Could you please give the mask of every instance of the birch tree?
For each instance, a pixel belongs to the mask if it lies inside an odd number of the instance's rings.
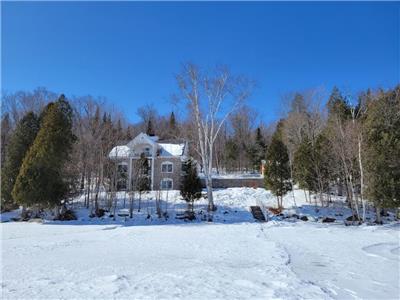
[[[181,96],[188,105],[189,111],[195,125],[196,135],[196,140],[195,149],[201,159],[207,191],[208,203],[208,211],[214,211],[215,209],[213,198],[212,179],[214,144],[220,132],[223,125],[227,119],[249,96],[253,85],[251,81],[241,76],[233,76],[227,68],[218,66],[211,71],[203,71],[197,66],[191,63],[187,63],[183,65],[181,73],[176,76]]]

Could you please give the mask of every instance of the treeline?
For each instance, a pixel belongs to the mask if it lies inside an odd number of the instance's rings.
[[[173,111],[165,116],[159,114],[151,104],[137,109],[138,122],[134,124],[128,122],[125,115],[107,103],[106,99],[87,96],[66,98],[44,88],[39,88],[31,92],[19,92],[2,95],[1,148],[2,210],[10,210],[20,205],[32,208],[35,214],[44,208],[56,207],[56,215],[63,211],[66,200],[80,194],[85,194],[84,204],[95,214],[99,213],[99,196],[102,191],[107,191],[106,210],[113,206],[121,174],[117,161],[108,159],[109,153],[114,146],[125,144],[142,131],[150,135],[156,135],[165,140],[187,140],[192,144],[190,153],[197,161],[201,161],[193,146],[196,140],[192,120],[186,119],[179,120]],[[260,171],[260,161],[265,155],[266,148],[272,127],[263,126],[255,127],[256,113],[244,105],[240,111],[233,114],[215,143],[214,164],[217,172],[246,171]],[[60,108],[67,123],[63,125],[69,133],[48,126],[61,126],[58,121],[45,125],[44,121],[49,107],[62,102]],[[37,162],[35,171],[24,169],[25,160],[33,160],[28,158],[31,148],[38,148],[31,156],[43,159]],[[45,137],[52,145],[46,144],[40,131],[48,133],[55,131],[59,136],[51,135]],[[23,169],[32,176],[19,182],[18,178]],[[46,183],[58,179],[59,184],[54,184],[55,190],[48,189]],[[14,189],[24,189],[24,194],[20,191],[13,193]],[[40,177],[35,176],[40,173],[49,175]],[[37,193],[37,196],[29,197],[30,193]],[[68,105],[68,109],[63,106]]]
[[[367,200],[374,205],[377,211],[377,221],[380,222],[381,208],[398,208],[400,204],[400,86],[390,90],[367,91],[360,94],[355,104],[351,103],[335,86],[325,106],[321,106],[321,101],[315,100],[315,95],[297,93],[291,100],[288,113],[278,124],[267,152],[266,185],[274,192],[278,199],[278,204],[282,206],[282,197],[292,189],[294,184],[314,194],[314,199],[324,206],[329,205],[331,193],[336,193],[342,189],[357,221],[365,219]]]
[[[257,113],[244,104],[228,117],[214,144],[213,166],[216,172],[260,172],[261,161],[266,160],[266,184],[279,198],[278,204],[282,206],[282,197],[296,185],[314,194],[306,196],[325,206],[330,204],[330,195],[342,191],[357,218],[364,219],[367,201],[374,204],[377,209],[399,207],[400,171],[400,120],[399,87],[388,90],[368,91],[360,94],[356,101],[350,101],[335,87],[327,100],[311,92],[294,94],[290,97],[284,117],[276,124],[265,124],[257,121]],[[197,142],[195,126],[189,116],[185,118],[178,116],[172,111],[166,115],[160,115],[152,105],[142,107],[136,112],[140,119],[136,124],[130,123],[123,114],[107,103],[105,99],[88,96],[66,99],[41,87],[33,92],[22,92],[3,94],[1,124],[2,210],[12,209],[19,205],[34,206],[36,210],[46,207],[56,207],[57,214],[61,211],[66,200],[80,194],[85,194],[85,205],[96,215],[99,211],[99,194],[107,190],[106,209],[111,209],[118,186],[118,162],[107,159],[109,152],[116,145],[123,145],[141,132],[172,140],[186,139],[190,142],[191,155],[200,163],[199,153],[195,151]],[[52,182],[52,188],[47,187]]]

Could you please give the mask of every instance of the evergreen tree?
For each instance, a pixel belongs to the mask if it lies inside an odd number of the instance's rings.
[[[331,94],[328,100],[327,104],[329,116],[333,116],[334,115],[339,117],[342,121],[351,118],[351,108],[348,102],[342,95],[339,89],[335,86],[333,89]]]
[[[266,158],[266,162],[265,179],[266,187],[271,190],[273,194],[277,196],[278,203],[278,207],[282,207],[283,197],[287,192],[291,190],[291,184],[290,180],[291,176],[290,171],[289,159],[287,147],[285,145],[282,140],[282,128],[284,122],[280,121],[274,134],[273,134],[270,146],[269,145]]]
[[[155,136],[151,119],[149,119],[147,123],[146,134],[150,136]]]
[[[180,191],[182,197],[188,204],[188,211],[193,212],[194,201],[200,198],[202,189],[200,178],[198,177],[196,165],[195,161],[192,159],[187,159],[183,164],[183,169],[184,175],[181,182]]]
[[[9,113],[7,113],[2,117],[1,122],[1,127],[0,125],[1,131],[1,166],[3,166],[5,161],[6,155],[6,151],[7,153],[10,138],[12,131],[12,129],[10,120]]]
[[[21,166],[24,158],[29,149],[33,143],[36,136],[39,130],[39,119],[33,112],[29,112],[20,120],[11,138],[7,153],[6,159],[2,169],[1,183],[2,209],[9,209],[15,207],[15,202],[11,194]]]
[[[149,163],[147,157],[142,153],[140,158],[138,168],[139,166],[139,172],[137,182],[137,189],[139,192],[143,192],[151,190],[150,189],[149,170]]]
[[[376,100],[369,103],[368,110],[365,122],[365,131],[364,135],[366,140],[365,160],[366,182],[366,191],[369,200],[373,201],[377,210],[377,217],[380,222],[380,208],[394,208],[400,206],[400,85],[397,88],[386,93],[381,93]]]
[[[234,170],[236,166],[236,163],[238,159],[239,146],[236,144],[232,138],[231,138],[229,139],[228,139],[225,145],[226,150],[226,160],[230,170]]]
[[[48,105],[46,114],[44,115],[40,129],[33,143],[24,159],[13,189],[12,194],[17,203],[27,206],[46,207],[52,207],[60,205],[62,200],[68,192],[69,188],[68,183],[64,177],[64,168],[66,163],[69,159],[75,137],[72,132],[72,108],[62,94],[57,102]]]
[[[172,111],[170,115],[168,129],[168,137],[171,138],[175,138],[179,136],[179,132],[176,121],[175,115],[173,111]]]
[[[299,183],[299,187],[313,192],[322,194],[324,192],[328,189],[329,185],[328,158],[326,148],[327,142],[324,136],[320,134],[317,138],[314,144],[307,138],[304,139],[294,154],[294,179]]]
[[[252,145],[249,149],[248,153],[251,160],[253,170],[260,170],[261,162],[263,160],[265,160],[266,150],[266,145],[265,140],[261,132],[261,130],[259,126],[256,130],[255,140],[254,145]]]
[[[176,121],[174,112],[172,110],[169,121],[169,126],[171,130],[175,130],[176,128]]]
[[[294,180],[298,183],[300,188],[311,191],[316,191],[316,185],[315,183],[316,175],[314,171],[314,167],[312,159],[312,148],[311,144],[308,139],[304,139],[297,149],[294,155],[294,159],[293,163],[294,167],[293,170]]]

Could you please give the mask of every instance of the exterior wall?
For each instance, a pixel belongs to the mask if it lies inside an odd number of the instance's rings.
[[[212,182],[213,188],[220,188],[241,187],[254,187],[263,188],[265,187],[264,180],[263,178],[213,178]],[[205,180],[201,178],[202,187],[205,188]]]
[[[168,178],[173,180],[173,184],[172,189],[179,189],[180,185],[181,177],[181,173],[182,163],[179,157],[156,157],[154,163],[154,177],[153,190],[159,190],[161,187],[161,180],[164,178]],[[161,166],[163,162],[171,162],[173,165],[173,172],[171,173],[163,173],[161,167]]]

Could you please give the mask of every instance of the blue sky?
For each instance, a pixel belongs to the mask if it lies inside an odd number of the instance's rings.
[[[394,3],[350,2],[322,3],[232,2],[206,3],[182,2],[160,3],[122,2],[114,3],[56,2],[18,3],[2,2],[2,89],[6,91],[31,90],[39,86],[68,95],[84,95],[103,96],[120,108],[132,122],[137,120],[136,112],[138,107],[152,102],[162,114],[171,111],[170,96],[178,90],[174,77],[183,62],[190,61],[205,67],[221,64],[228,64],[234,73],[245,74],[259,83],[249,102],[266,122],[276,119],[281,107],[281,96],[289,92],[319,87],[329,91],[334,85],[354,93],[370,87],[392,87],[399,82],[400,4]]]

